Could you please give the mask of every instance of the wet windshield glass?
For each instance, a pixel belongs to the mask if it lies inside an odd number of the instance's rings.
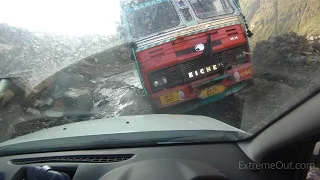
[[[211,17],[224,15],[233,13],[234,11],[228,0],[190,0],[191,3],[197,16],[200,18],[207,18]]]
[[[172,4],[169,0],[142,0],[138,1],[131,1],[124,3],[125,11],[125,17],[128,22],[129,27],[131,35],[135,38],[146,36],[160,31],[161,30],[166,30],[178,26],[180,23],[180,19]]]
[[[0,156],[3,151],[17,150],[26,152],[30,149],[38,151],[66,145],[70,149],[88,144],[88,139],[93,147],[96,142],[111,144],[114,148],[122,143],[139,146],[129,141],[142,143],[147,142],[197,142],[236,141],[252,136],[277,119],[319,89],[320,85],[320,1],[311,2],[298,0],[250,1],[240,0],[238,5],[232,0],[98,0],[94,1],[62,0],[49,1],[37,0],[8,0],[1,2],[0,19]],[[20,143],[27,141],[37,141],[45,138],[45,143],[24,144]],[[76,137],[68,142],[62,141],[63,137]],[[130,132],[138,132],[137,136],[132,137]],[[77,144],[78,137],[82,137],[81,144]],[[17,146],[8,148],[9,144]],[[52,138],[60,140],[52,142]]]

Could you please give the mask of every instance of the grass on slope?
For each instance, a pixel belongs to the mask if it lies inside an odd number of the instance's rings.
[[[239,0],[244,14],[246,15],[251,28],[254,33],[254,36],[252,42],[254,43],[260,40],[268,39],[268,37],[282,33],[293,31],[299,34],[304,35],[320,35],[320,0],[303,0],[305,1],[297,0]]]

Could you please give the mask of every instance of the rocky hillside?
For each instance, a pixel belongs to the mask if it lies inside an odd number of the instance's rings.
[[[318,37],[320,34],[320,30],[319,26],[320,20],[320,15],[319,11],[320,7],[320,0],[303,0],[305,1],[297,0],[240,0],[240,4],[242,8],[244,14],[245,14],[250,25],[251,30],[254,32],[253,42],[256,42],[260,40],[266,40],[271,36],[293,31],[301,35],[310,36],[314,36]]]
[[[281,34],[277,36],[272,36],[267,39],[269,40],[258,41],[254,49],[254,53],[253,57],[257,65],[263,64],[275,65],[279,66],[282,65],[289,69],[288,65],[299,67],[306,65],[315,66],[320,66],[320,45],[318,42],[310,43],[305,36],[298,35],[293,32]],[[268,56],[265,55],[268,54]]]
[[[96,35],[80,36],[82,37],[57,35],[49,33],[38,33],[30,32],[24,29],[10,26],[6,24],[0,24],[0,60],[1,64],[0,71],[0,78],[13,77],[19,77],[24,79],[28,85],[32,88],[56,72],[72,64],[89,57],[95,54],[100,53],[113,46],[118,41],[117,37],[108,37]],[[107,62],[110,59],[106,59]]]

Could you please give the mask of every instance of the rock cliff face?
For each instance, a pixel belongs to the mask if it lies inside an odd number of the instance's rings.
[[[243,12],[246,16],[252,31],[254,32],[253,42],[256,42],[260,40],[266,40],[271,36],[289,32],[293,31],[300,35],[311,36],[311,38],[320,36],[320,30],[319,26],[320,20],[320,15],[319,11],[320,7],[320,0],[303,0],[305,1],[297,0],[240,0],[240,4],[242,8]]]

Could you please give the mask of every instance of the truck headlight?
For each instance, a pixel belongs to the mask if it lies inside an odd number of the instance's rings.
[[[161,78],[154,80],[153,83],[154,87],[157,87],[167,84],[168,82],[166,77],[161,77]]]
[[[154,81],[154,86],[157,87],[159,86],[159,81]]]

